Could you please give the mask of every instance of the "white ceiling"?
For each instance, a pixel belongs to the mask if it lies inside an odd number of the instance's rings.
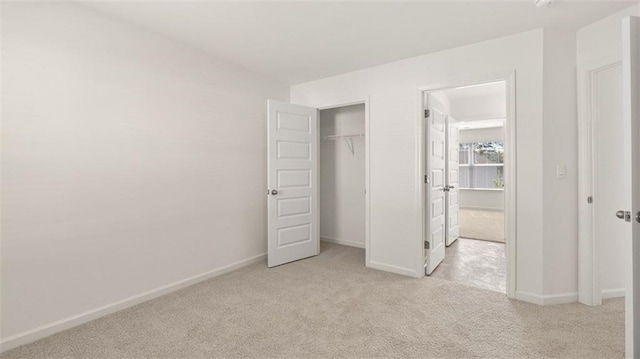
[[[78,0],[87,6],[186,43],[231,62],[289,84],[299,83],[490,39],[543,27],[576,29],[637,3],[637,0],[615,1],[581,1],[558,0],[552,7],[537,9],[531,0],[517,0],[494,2],[480,0],[457,1],[387,2],[274,2],[264,1],[254,2],[180,1],[100,1]]]

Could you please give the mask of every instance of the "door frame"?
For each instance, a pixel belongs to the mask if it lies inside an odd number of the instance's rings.
[[[423,115],[424,97],[426,93],[467,86],[485,84],[495,82],[504,81],[506,88],[506,104],[505,137],[504,141],[506,170],[504,174],[505,187],[504,191],[505,201],[505,209],[504,214],[505,218],[506,256],[507,275],[506,282],[506,295],[510,298],[515,298],[516,292],[517,256],[517,223],[516,208],[517,185],[516,176],[517,154],[516,130],[517,126],[516,105],[516,71],[504,72],[459,80],[448,81],[425,86],[417,89],[417,123],[416,140],[419,144],[416,155],[417,161],[416,166],[418,183],[416,196],[417,208],[419,208],[420,216],[418,223],[418,230],[420,234],[416,242],[416,251],[419,255],[416,270],[424,278],[424,240],[426,232],[425,216],[426,212],[424,197],[426,194],[424,190],[423,177],[426,169],[424,152],[426,145],[423,134],[426,129],[423,124]]]
[[[594,156],[594,136],[593,132],[594,118],[597,108],[593,100],[596,88],[594,82],[595,75],[600,72],[616,66],[621,66],[621,58],[617,55],[612,54],[582,65],[578,67],[578,151],[578,301],[583,304],[593,306],[602,304],[602,292],[599,275],[600,271],[600,263],[597,255],[599,246],[598,240],[595,236],[595,225],[594,216],[595,206],[588,202],[588,197],[596,197],[594,184],[595,170],[593,162]]]
[[[331,103],[316,107],[318,112],[318,126],[320,126],[320,111],[325,110],[356,105],[364,104],[365,110],[365,114],[364,118],[365,124],[365,266],[370,268],[370,110],[369,112],[370,97],[368,97],[355,99],[348,101],[336,103]],[[320,197],[318,203],[320,209]],[[318,136],[320,136],[320,131],[318,131]],[[317,175],[320,176],[319,170]],[[319,137],[317,141],[321,141]],[[320,162],[318,162],[318,166],[320,166]],[[318,184],[320,179],[318,178]]]

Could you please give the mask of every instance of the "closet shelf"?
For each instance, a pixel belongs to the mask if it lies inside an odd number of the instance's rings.
[[[332,135],[324,136],[320,139],[327,141],[343,139],[345,143],[349,149],[353,156],[355,154],[354,150],[353,139],[356,138],[361,137],[365,137],[365,133],[356,133],[354,134]]]
[[[363,137],[366,135],[363,133],[357,133],[353,134],[335,135],[330,135],[324,136],[320,139],[324,140],[337,140],[343,138],[350,138]]]

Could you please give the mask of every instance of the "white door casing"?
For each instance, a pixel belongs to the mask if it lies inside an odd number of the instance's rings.
[[[627,271],[627,282],[625,304],[625,357],[630,358],[640,357],[640,217],[640,200],[640,17],[632,17],[623,18],[622,27],[622,57],[623,91],[623,119],[625,128],[623,160],[625,164],[624,176],[626,193],[631,194],[621,210],[629,211],[629,223],[623,223],[631,226],[631,237],[627,242]]]
[[[447,213],[446,214],[446,246],[450,246],[459,236],[459,129],[456,120],[450,116],[447,116],[447,130],[448,134],[447,141],[447,160],[446,183],[447,187],[446,198]]]
[[[432,96],[426,95],[426,108],[428,115],[424,117],[425,124],[426,146],[426,178],[425,185],[426,230],[425,260],[425,274],[430,275],[445,257],[445,238],[446,234],[445,221],[446,212],[445,193],[445,183],[446,163],[445,159],[446,151],[446,114],[444,106]]]
[[[317,255],[319,251],[318,162],[318,120],[317,109],[268,100],[268,194],[268,266],[271,267],[312,256]]]

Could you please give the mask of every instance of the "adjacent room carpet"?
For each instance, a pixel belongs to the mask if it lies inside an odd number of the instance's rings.
[[[504,226],[504,212],[502,211],[483,210],[471,209],[461,209],[459,211],[459,233],[460,237],[505,243]]]
[[[4,359],[33,358],[154,358],[317,357],[512,358],[622,358],[624,346],[624,303],[622,299],[608,300],[598,307],[570,304],[544,307],[507,299],[504,294],[435,278],[415,279],[364,268],[364,250],[324,243],[319,256],[269,269],[262,263],[258,263],[10,351],[0,356]]]

